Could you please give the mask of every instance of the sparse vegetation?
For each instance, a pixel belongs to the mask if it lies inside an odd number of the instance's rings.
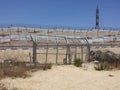
[[[50,63],[46,65],[48,66],[47,67],[48,69],[52,69],[52,64]]]
[[[102,63],[99,63],[101,64],[96,64],[98,65],[94,66],[95,70],[102,71],[100,70],[105,70],[106,69],[106,65]]]
[[[98,64],[95,66],[94,65],[95,70],[101,71],[102,70],[108,70],[119,69],[117,68],[112,64],[108,63],[100,63]]]
[[[8,89],[4,84],[0,83],[0,90],[8,90]]]
[[[91,60],[95,61],[93,60],[95,60],[99,62],[99,64],[94,67],[95,69],[100,71],[101,70],[106,70],[119,69],[120,61],[120,56],[119,55],[114,53],[114,52],[108,50],[104,51],[103,51],[97,50],[99,51],[95,51],[94,54],[91,55]]]
[[[9,88],[4,85],[6,84],[0,83],[0,90],[18,90],[18,89],[14,87],[10,89]]]
[[[10,60],[6,60],[6,62],[2,63],[0,63],[0,79],[7,77],[18,78],[16,77],[25,78],[30,76],[30,72],[33,72],[39,70],[44,70],[51,69],[52,68],[52,64],[51,63],[40,65],[38,62],[36,65],[32,63],[33,64],[26,62],[17,62]]]
[[[4,66],[1,68],[0,69],[0,75],[1,79],[6,77],[10,77],[14,78],[19,77],[25,78],[31,75],[28,74],[28,71],[31,70],[23,65],[17,65],[19,66],[13,65],[15,66]],[[25,64],[23,63],[21,63],[21,64]],[[19,63],[19,64],[20,64],[20,63]]]
[[[45,64],[40,67],[44,70],[51,69],[52,68],[52,64],[50,63],[46,64]]]
[[[40,65],[38,64],[35,66],[27,66],[25,62],[15,62],[11,64],[11,62],[9,66],[9,64],[5,65],[5,63],[0,63],[0,80],[6,77],[16,78],[20,77],[18,78],[25,78],[31,75],[30,74],[30,73],[27,72],[33,72],[39,70],[44,70],[51,69],[52,68],[52,64],[51,63],[47,64]],[[6,84],[0,83],[0,90],[8,90],[10,89],[4,85]],[[18,90],[17,88],[13,87],[13,88],[9,90]]]
[[[81,67],[83,62],[82,61],[80,58],[75,58],[74,61],[74,65],[77,67]]]

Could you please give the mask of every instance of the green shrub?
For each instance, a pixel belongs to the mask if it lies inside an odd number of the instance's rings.
[[[47,68],[50,69],[52,68],[52,64],[50,62],[48,65],[47,63]]]
[[[80,58],[75,58],[74,61],[74,65],[77,67],[81,67],[83,62],[82,61]]]
[[[96,69],[94,70],[102,71],[100,70],[105,70],[107,68],[105,64],[101,63],[102,64],[97,64],[94,68]]]
[[[52,68],[52,64],[50,63],[46,64],[45,64],[42,66],[43,70],[51,69]]]

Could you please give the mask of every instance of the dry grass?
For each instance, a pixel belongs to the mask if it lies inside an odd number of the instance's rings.
[[[36,71],[40,69],[43,70],[45,69],[46,71],[49,67],[50,68],[53,66],[50,64],[44,64],[43,62],[43,65],[39,65],[39,64],[38,62],[38,66],[34,66],[33,63],[31,67],[29,62],[28,64],[29,61],[30,63],[30,58],[32,61],[32,50],[1,50],[0,55],[0,63],[1,61],[0,66],[0,79],[7,77],[11,77],[13,78],[20,77],[25,78],[29,76],[30,76],[29,73],[30,72]],[[7,60],[13,61],[12,63],[8,64],[9,63],[5,64],[4,64],[6,59]],[[39,58],[37,58],[38,60],[39,62]],[[44,61],[46,60],[44,59],[43,59]],[[29,66],[26,66],[27,65]]]
[[[21,66],[2,66],[2,68],[0,68],[0,79],[8,77],[17,78],[18,77],[25,78],[31,75],[29,74],[31,73],[27,73],[31,70],[23,65],[19,65]],[[22,64],[24,64],[23,62]]]
[[[1,83],[1,80],[3,80],[8,77],[12,79],[23,78],[24,79],[28,77],[31,77],[32,72],[34,72],[40,70],[44,70],[51,69],[52,68],[52,64],[45,64],[41,65],[31,66],[30,67],[26,66],[26,63],[24,62],[19,62],[11,65],[13,66],[11,67],[8,66],[10,65],[4,66],[6,65],[3,66],[2,62],[0,65],[2,65],[0,69],[0,90],[20,90],[15,87],[13,87],[9,89],[9,88],[10,87],[5,84]]]
[[[2,61],[6,60],[10,58],[16,61],[29,62],[31,57],[31,61],[32,59],[32,50],[1,50],[0,55],[0,61]],[[38,52],[37,57],[37,62],[42,63],[44,64],[46,60],[46,49],[40,49],[42,50],[37,50],[37,54]],[[48,63],[56,63],[56,54],[57,50],[55,49],[49,49],[48,52]],[[66,58],[66,49],[60,49],[58,52],[58,63],[63,63],[63,59]],[[74,61],[75,55],[75,49],[74,46],[71,50],[71,55],[72,61]],[[77,48],[77,54],[78,52],[77,57],[77,58],[81,58],[81,49],[79,48]],[[86,48],[84,48],[84,53],[83,57],[85,60],[86,52],[87,51]]]
[[[7,90],[7,88],[4,84],[0,83],[0,90]]]
[[[51,69],[52,68],[52,64],[48,63],[50,64],[44,64],[40,65],[38,62],[35,66],[35,64],[31,64],[30,66],[30,63],[22,62],[16,62],[14,63],[5,65],[4,63],[1,63],[0,68],[1,66],[0,71],[0,80],[7,77],[16,78],[23,78],[30,77],[32,72],[34,72],[40,70],[44,70]]]
[[[20,90],[16,88],[14,87],[13,87],[10,89],[4,84],[2,83],[0,83],[0,90],[18,90]]]

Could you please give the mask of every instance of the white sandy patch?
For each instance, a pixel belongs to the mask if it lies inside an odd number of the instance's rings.
[[[66,65],[68,66],[52,66],[54,67],[50,70],[44,71],[40,71],[33,73],[32,77],[31,77],[24,79],[19,78],[15,79],[5,78],[7,79],[2,80],[2,83],[6,84],[9,89],[11,89],[15,87],[20,89],[21,90],[120,90],[120,71],[96,71],[92,69],[84,70],[85,66],[84,68],[77,68],[71,65]],[[109,77],[109,75],[113,75],[113,77]]]

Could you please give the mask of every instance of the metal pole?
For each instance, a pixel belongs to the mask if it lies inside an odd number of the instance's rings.
[[[47,42],[46,54],[46,62],[47,64],[48,56],[48,44]]]
[[[57,45],[56,48],[57,46],[56,58],[56,64],[58,64],[58,43]]]
[[[68,51],[68,42],[66,37],[64,38],[66,42],[66,65],[67,63],[67,59],[68,53],[67,49]]]
[[[35,41],[37,40],[34,41],[32,36],[30,36],[32,40],[33,44],[33,63],[36,63],[37,57],[36,59],[37,55],[37,43]]]
[[[36,63],[37,57],[36,59],[37,53],[37,48],[36,50],[37,45],[33,40],[33,63]]]
[[[67,50],[68,54],[69,64],[71,64],[71,58],[70,49],[70,45],[68,43],[68,47]]]
[[[81,59],[83,62],[83,46],[81,46]]]
[[[77,47],[75,45],[75,58],[77,58]]]

